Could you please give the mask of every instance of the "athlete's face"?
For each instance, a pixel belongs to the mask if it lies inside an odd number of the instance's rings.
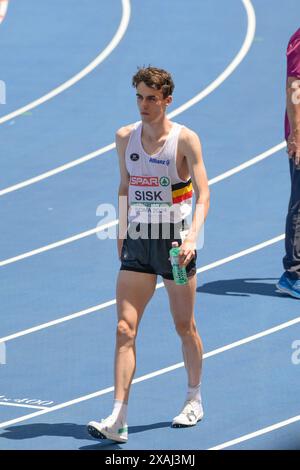
[[[172,101],[172,97],[170,96],[164,98],[161,90],[156,90],[152,88],[147,86],[143,81],[137,87],[137,102],[141,116],[142,121],[149,123],[157,121],[161,119],[164,115],[167,107]]]

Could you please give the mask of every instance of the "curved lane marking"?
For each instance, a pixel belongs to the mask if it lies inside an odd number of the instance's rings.
[[[254,39],[256,24],[256,19],[254,10],[250,0],[241,0],[246,10],[248,20],[246,36],[240,50],[233,60],[223,72],[209,85],[202,91],[182,105],[167,115],[170,119],[182,113],[199,102],[211,93],[223,83],[234,71],[247,55]],[[68,163],[21,182],[0,190],[0,196],[20,189],[36,183],[54,175],[86,162],[103,154],[115,148],[115,143],[112,143],[93,152],[83,156]],[[0,117],[0,124],[2,122]]]
[[[122,0],[122,17],[118,29],[110,43],[107,46],[95,59],[82,70],[70,79],[50,92],[34,101],[0,118],[0,124],[2,124],[48,101],[64,91],[74,85],[90,73],[108,57],[117,46],[123,37],[128,27],[130,16],[130,0]]]

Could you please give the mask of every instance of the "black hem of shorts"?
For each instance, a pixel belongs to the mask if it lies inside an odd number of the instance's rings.
[[[120,270],[124,270],[148,274],[159,275],[164,279],[170,280],[174,280],[173,275],[172,273],[168,274],[169,273],[164,274],[152,272],[153,271],[148,271],[140,269],[133,267],[129,267],[121,265]],[[196,268],[192,268],[191,270],[187,272],[187,277],[190,278],[196,274],[197,273]]]
[[[141,273],[157,275],[158,274],[152,271],[148,271],[140,269],[134,267],[130,267],[121,265],[120,270],[124,270],[137,272]]]

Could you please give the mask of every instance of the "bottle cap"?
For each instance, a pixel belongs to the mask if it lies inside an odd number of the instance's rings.
[[[179,246],[178,242],[174,241],[173,243],[172,241],[172,247],[178,247]]]

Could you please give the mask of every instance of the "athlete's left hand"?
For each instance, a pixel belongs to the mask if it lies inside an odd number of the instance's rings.
[[[179,265],[182,267],[186,267],[189,263],[194,257],[195,256],[196,244],[195,242],[186,239],[181,245],[180,247],[179,258]]]

